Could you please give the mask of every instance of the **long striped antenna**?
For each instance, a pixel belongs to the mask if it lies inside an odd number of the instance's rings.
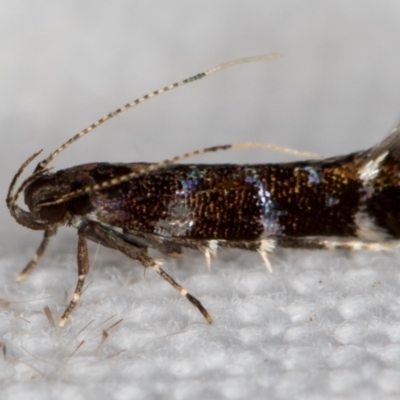
[[[86,186],[80,189],[61,196],[54,200],[44,202],[39,204],[41,206],[55,205],[66,201],[75,197],[111,187],[134,178],[165,167],[167,166],[192,157],[214,152],[225,150],[234,150],[248,148],[257,148],[270,150],[298,156],[308,157],[312,159],[319,158],[318,154],[309,152],[304,152],[293,149],[278,146],[270,144],[249,142],[234,144],[222,145],[210,147],[190,152],[164,160],[160,162],[149,164],[139,169],[118,177],[90,186]]]
[[[135,107],[140,104],[148,100],[166,92],[195,81],[199,80],[219,71],[241,64],[267,61],[277,59],[283,56],[280,54],[270,54],[268,55],[264,55],[244,58],[227,62],[211,68],[205,71],[185,79],[166,86],[162,88],[149,93],[130,102],[104,116],[89,126],[72,137],[58,148],[45,159],[40,162],[36,167],[35,172],[45,169],[49,163],[53,161],[58,155],[72,144],[96,128],[112,118],[131,108]]]

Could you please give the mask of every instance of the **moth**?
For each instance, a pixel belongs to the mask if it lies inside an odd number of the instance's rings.
[[[50,173],[50,163],[65,149],[98,126],[122,112],[158,95],[207,76],[213,73],[238,64],[275,59],[280,55],[267,55],[237,60],[219,65],[199,74],[147,94],[111,112],[71,138],[38,164],[32,174],[18,185],[21,175],[40,152],[36,152],[23,163],[12,179],[6,201],[10,213],[18,223],[30,229],[44,231],[44,237],[32,259],[18,276],[17,281],[23,280],[35,267],[45,251],[50,240],[61,226],[72,226],[78,230],[78,248],[77,253],[78,279],[73,297],[61,318],[60,325],[64,325],[80,298],[89,267],[87,239],[119,251],[146,268],[153,269],[196,307],[210,324],[212,317],[198,300],[161,268],[162,261],[148,256],[148,248],[155,249],[167,256],[180,256],[186,247],[204,252],[208,269],[219,248],[235,248],[259,252],[268,271],[272,271],[268,256],[277,246],[306,249],[384,250],[399,247],[400,229],[400,124],[380,143],[368,150],[326,159],[311,159],[311,155],[269,145],[246,143],[235,145],[216,146],[192,152],[156,163],[139,163],[113,164],[102,162],[81,165]],[[262,147],[309,156],[306,161],[271,164],[177,164],[177,162],[199,154],[245,147]],[[18,201],[22,192],[28,211],[19,207]]]

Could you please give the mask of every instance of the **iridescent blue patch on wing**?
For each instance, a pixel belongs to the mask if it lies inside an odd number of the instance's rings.
[[[287,212],[279,209],[279,205],[273,198],[272,193],[265,188],[265,184],[257,175],[253,174],[246,177],[246,182],[251,184],[258,189],[257,197],[258,205],[261,207],[262,211],[260,222],[263,226],[263,230],[262,237],[265,237],[273,235],[283,235],[283,227],[279,223],[279,217],[287,214]]]
[[[307,167],[302,167],[299,169],[308,173],[308,183],[311,184],[320,184],[321,182],[321,177],[318,168],[310,166],[305,166]]]
[[[188,204],[188,198],[191,194],[200,184],[200,177],[197,169],[193,169],[187,178],[180,178],[179,181],[181,188],[175,191],[175,195],[168,205],[168,209],[166,217],[158,221],[155,226],[154,231],[156,234],[167,237],[182,237],[187,235],[189,231],[193,228],[195,224],[193,218],[194,212]]]

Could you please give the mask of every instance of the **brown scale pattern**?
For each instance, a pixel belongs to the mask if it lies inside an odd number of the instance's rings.
[[[260,198],[260,183],[270,194],[275,210],[280,211],[275,222],[282,229],[278,234],[295,237],[310,236],[355,236],[356,229],[353,218],[359,207],[361,182],[358,178],[359,153],[343,157],[325,160],[319,162],[309,161],[269,165],[174,165],[90,195],[91,212],[99,221],[122,229],[126,232],[137,231],[144,233],[155,233],[161,221],[165,236],[175,236],[177,222],[184,224],[178,236],[193,239],[255,240],[262,236],[264,228],[263,217],[268,216]],[[100,164],[101,168],[91,169],[85,172],[87,179],[82,179],[82,165],[80,180],[82,184],[95,183],[123,174],[142,165],[138,164],[115,165],[111,164]],[[69,207],[77,203],[79,199],[69,201]],[[245,181],[250,176],[254,181]],[[73,175],[68,171],[69,180]],[[194,224],[189,227],[189,219]],[[75,207],[74,212],[79,214]]]

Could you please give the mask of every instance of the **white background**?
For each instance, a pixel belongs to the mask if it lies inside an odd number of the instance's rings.
[[[291,1],[112,1],[3,1],[0,5],[0,197],[5,198],[8,185],[20,164],[33,152],[43,148],[45,156],[72,135],[111,110],[147,92],[229,60],[252,55],[280,52],[286,56],[281,60],[237,67],[155,99],[113,120],[63,153],[53,166],[60,168],[93,161],[155,161],[202,147],[250,140],[274,143],[331,156],[366,148],[381,140],[396,121],[400,108],[400,3],[396,1]],[[41,266],[23,285],[15,285],[13,279],[34,251],[42,236],[18,226],[10,217],[3,202],[0,230],[1,270],[0,296],[13,302],[0,310],[0,333],[7,348],[6,358],[0,361],[0,383],[5,398],[64,398],[204,398],[207,394],[215,398],[243,398],[247,394],[255,398],[320,398],[322,394],[350,398],[357,394],[367,398],[399,393],[396,359],[400,348],[397,261],[393,255],[358,255],[348,258],[342,254],[288,252],[274,256],[275,276],[267,275],[257,257],[237,252],[223,254],[210,275],[205,272],[203,259],[192,252],[180,263],[171,262],[167,269],[201,298],[217,322],[209,328],[186,302],[152,274],[143,282],[141,270],[122,257],[101,248],[88,287],[69,327],[55,334],[41,311],[47,304],[58,319],[75,283],[75,231],[68,229],[55,240]],[[114,321],[123,318],[100,350],[96,350],[101,338],[88,335],[81,349],[69,357],[81,339],[76,335],[90,319],[96,326],[116,313]],[[199,159],[208,162],[279,161],[284,157],[264,152],[235,152]],[[380,316],[384,335],[369,342],[370,323]],[[312,315],[324,315],[330,323],[313,325]],[[381,296],[370,295],[376,281],[380,283]],[[304,290],[296,282],[310,276]],[[386,308],[376,306],[376,299],[386,299]],[[347,348],[342,360],[331,355]],[[313,286],[324,281],[323,295]],[[308,342],[310,328],[315,334]]]

